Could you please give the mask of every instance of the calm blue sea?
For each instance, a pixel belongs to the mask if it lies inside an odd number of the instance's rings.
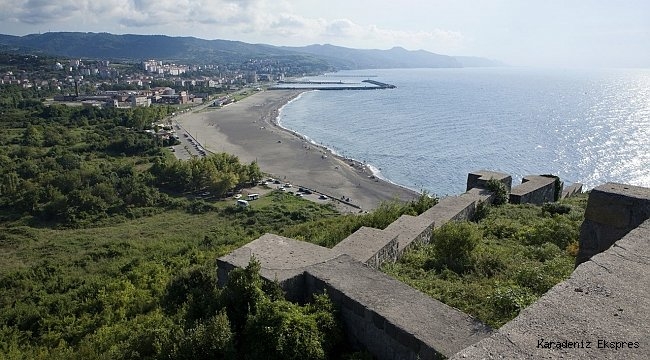
[[[464,192],[467,172],[480,169],[498,170],[513,175],[513,184],[519,184],[524,174],[557,174],[567,183],[580,182],[591,188],[609,180],[650,187],[650,69],[629,69],[549,70],[514,68],[468,68],[463,69],[425,69],[371,70],[338,73],[321,79],[358,82],[364,79],[352,75],[377,75],[371,79],[397,85],[396,89],[361,91],[312,91],[304,93],[281,110],[279,120],[283,126],[296,131],[342,155],[366,162],[378,170],[381,177],[398,184],[417,190],[426,190],[439,196]]]

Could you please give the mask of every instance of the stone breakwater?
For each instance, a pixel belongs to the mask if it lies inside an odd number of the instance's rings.
[[[439,203],[419,216],[404,215],[383,230],[363,227],[331,249],[271,234],[267,234],[225,256],[218,259],[218,279],[222,286],[228,282],[228,272],[236,267],[245,267],[253,255],[261,264],[261,276],[269,281],[278,280],[290,300],[305,302],[315,293],[327,292],[340,309],[347,335],[352,343],[369,351],[379,359],[435,359],[443,357],[468,358],[490,358],[498,355],[507,358],[531,358],[561,355],[566,358],[588,358],[604,354],[584,351],[548,353],[535,347],[537,337],[549,339],[576,339],[579,329],[589,329],[589,336],[613,338],[617,331],[630,339],[642,337],[647,322],[649,301],[647,296],[648,278],[637,273],[647,271],[647,251],[641,244],[650,237],[650,225],[648,220],[623,239],[626,244],[622,260],[608,250],[599,256],[606,259],[606,265],[592,260],[578,267],[570,279],[556,286],[537,302],[499,330],[495,331],[468,315],[446,305],[376,270],[383,262],[396,260],[413,244],[429,241],[433,229],[449,221],[471,219],[480,203],[491,202],[495,194],[484,188],[489,179],[495,179],[503,183],[511,195],[511,201],[540,203],[552,201],[558,197],[579,192],[579,186],[564,190],[550,177],[527,176],[522,184],[511,189],[510,175],[489,171],[478,171],[468,175],[467,192],[441,199]],[[623,208],[635,214],[638,203],[615,195],[608,211],[617,212]],[[636,318],[601,319],[599,310],[608,311],[617,303],[625,304],[622,309]],[[618,277],[644,279],[645,286],[629,288],[613,282],[617,276],[602,276],[612,269]],[[627,247],[643,250],[646,255],[632,258]],[[640,358],[638,348],[624,354],[627,358]],[[581,245],[590,242],[588,235],[581,235]],[[642,195],[636,196],[650,201],[650,195],[638,190]],[[631,268],[624,262],[642,259]],[[636,311],[631,304],[640,301],[642,308]],[[626,223],[629,228],[636,227],[637,220]],[[631,190],[608,184],[623,192]],[[627,298],[628,293],[639,297],[634,299]],[[572,322],[563,321],[563,316],[571,318]],[[636,317],[647,321],[637,323]],[[604,187],[603,192],[613,192]]]

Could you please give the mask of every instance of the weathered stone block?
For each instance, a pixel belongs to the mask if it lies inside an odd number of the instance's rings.
[[[366,264],[371,267],[377,268],[385,262],[393,262],[397,260],[398,252],[398,243],[397,239],[398,235],[393,233],[382,230],[366,227],[362,227],[333,247],[332,250],[340,254],[347,254],[359,261]]]
[[[488,335],[491,329],[465,314],[425,295],[414,289],[386,275],[365,266],[346,255],[342,255],[325,263],[315,265],[306,270],[305,276],[323,279],[325,289],[337,289],[343,296],[343,301],[339,303],[348,334],[355,334],[354,342],[362,344],[379,359],[392,359],[397,358],[416,359],[419,354],[421,359],[431,359],[439,357],[422,357],[422,354],[442,354],[448,357],[463,348],[463,344],[471,344]],[[359,314],[357,306],[363,306],[364,314]],[[381,328],[377,325],[381,318],[385,319]],[[322,289],[309,289],[318,292]],[[315,283],[307,279],[308,284]]]
[[[556,188],[555,187],[555,178],[551,177],[534,175],[530,175],[523,178],[522,184],[513,188],[510,194],[509,202],[515,204],[523,204],[528,203],[540,205],[546,202],[551,202],[555,201]]]
[[[312,244],[272,234],[266,234],[227,255],[217,259],[218,272],[218,282],[222,287],[227,283],[229,271],[236,267],[245,268],[249,263],[251,257],[255,257],[261,264],[260,276],[268,281],[278,281],[286,292],[288,299],[301,302],[305,301],[304,296],[304,282],[303,275],[306,267],[334,258],[338,254],[329,249]]]
[[[607,183],[593,189],[590,193],[585,214],[585,219],[581,227],[579,252],[576,261],[576,266],[587,260],[592,256],[605,250],[630,231],[650,217],[650,189],[641,187],[614,183]]]
[[[486,184],[490,179],[494,179],[499,181],[503,183],[506,187],[506,188],[509,193],[511,188],[512,182],[512,177],[508,174],[492,171],[484,170],[480,170],[468,174],[467,186],[466,191],[468,191],[473,188],[486,188]]]
[[[583,191],[583,184],[579,183],[573,183],[573,184],[563,189],[561,198],[568,198],[578,194],[581,194]]]

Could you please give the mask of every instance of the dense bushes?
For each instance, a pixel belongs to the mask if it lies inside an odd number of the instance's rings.
[[[485,218],[476,223],[456,222],[447,223],[433,233],[431,243],[410,251],[396,264],[385,266],[384,270],[403,281],[440,300],[475,316],[492,326],[498,327],[512,318],[556,284],[569,276],[573,269],[575,252],[587,196],[580,196],[553,206],[513,205],[507,204],[497,207],[490,207]]]
[[[0,128],[15,130],[12,137],[6,138],[0,144],[0,212],[4,209],[14,218],[28,215],[42,221],[69,226],[83,226],[108,218],[133,218],[172,208],[185,207],[194,212],[210,211],[211,207],[172,198],[162,192],[208,191],[220,196],[233,189],[261,178],[261,172],[256,163],[244,166],[232,155],[220,154],[184,162],[166,157],[161,149],[169,144],[139,130],[149,127],[152,122],[159,120],[171,112],[171,108],[163,107],[124,109],[71,108],[62,105],[14,107],[5,102],[10,115],[0,119]]]
[[[162,188],[177,192],[182,192],[202,190],[206,190],[219,197],[238,186],[242,187],[246,184],[254,184],[262,178],[261,171],[255,161],[249,165],[241,164],[236,156],[223,153],[201,158],[195,158],[187,161],[165,158],[157,158],[150,171],[154,178],[155,183]]]
[[[451,222],[444,225],[436,231],[431,240],[432,256],[429,262],[430,267],[439,270],[446,268],[450,269],[457,273],[462,273],[471,266],[471,256],[473,251],[481,241],[482,235],[477,225],[469,222],[465,222],[455,223]]]

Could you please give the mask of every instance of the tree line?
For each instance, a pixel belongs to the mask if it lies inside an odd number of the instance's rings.
[[[170,106],[126,109],[79,107],[60,105],[45,106],[29,92],[13,89],[4,89],[5,98],[0,101],[0,127],[5,135],[0,140],[0,210],[4,210],[5,217],[14,218],[27,215],[42,221],[51,221],[67,225],[87,223],[115,215],[132,216],[145,212],[182,206],[184,199],[174,197],[169,194],[200,190],[209,191],[221,196],[238,187],[261,179],[261,172],[257,164],[241,164],[236,156],[219,154],[185,162],[171,158],[164,148],[172,143],[173,139],[164,140],[143,131],[175,110]]]

